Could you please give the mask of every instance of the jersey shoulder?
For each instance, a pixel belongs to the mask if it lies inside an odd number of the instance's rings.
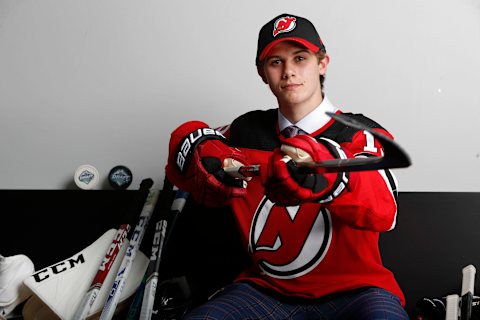
[[[238,117],[231,123],[228,134],[229,144],[234,147],[255,149],[268,151],[280,146],[280,141],[278,137],[278,113],[277,109],[269,109],[267,110],[256,110],[248,112]]]
[[[326,137],[331,139],[341,144],[342,143],[351,142],[354,137],[358,134],[359,130],[355,128],[347,126],[339,122],[335,121],[332,125],[318,135],[317,137]],[[391,138],[393,137],[386,129],[377,122],[366,116],[360,113],[342,113],[342,115],[346,116],[354,120],[363,124],[368,128],[373,129],[385,134]]]

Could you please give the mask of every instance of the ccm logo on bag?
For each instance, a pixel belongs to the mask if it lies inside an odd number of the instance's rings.
[[[78,265],[85,263],[84,255],[80,253],[78,256],[67,259],[54,265],[41,270],[32,275],[37,283],[38,283],[43,281],[50,277],[61,273],[74,268]]]
[[[180,146],[176,159],[176,164],[179,169],[183,174],[185,165],[189,162],[193,152],[197,146],[199,144],[205,140],[215,139],[220,140],[225,140],[225,137],[218,131],[211,128],[201,128],[191,133],[185,137]]]

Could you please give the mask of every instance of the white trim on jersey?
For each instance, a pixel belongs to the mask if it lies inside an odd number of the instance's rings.
[[[398,190],[398,182],[396,178],[396,177],[391,170],[385,169],[383,170],[378,170],[379,174],[381,175],[385,182],[395,203],[395,208],[396,208],[393,222],[388,231],[390,231],[394,229],[396,225],[398,210],[398,204],[395,197],[394,193],[399,191]],[[388,176],[389,174],[390,175],[392,179],[391,180]],[[388,171],[388,175],[387,175],[386,171]]]

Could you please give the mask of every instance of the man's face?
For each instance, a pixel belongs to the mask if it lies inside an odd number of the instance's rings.
[[[320,76],[325,74],[328,61],[328,56],[319,63],[316,54],[296,42],[290,41],[283,41],[274,46],[270,51],[264,61],[263,69],[264,75],[264,79],[268,84],[271,90],[278,100],[280,107],[293,106],[303,104],[309,104],[319,105],[322,99]]]

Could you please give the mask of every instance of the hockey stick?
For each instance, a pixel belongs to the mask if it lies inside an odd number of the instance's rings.
[[[366,131],[375,137],[381,144],[384,151],[384,155],[379,157],[352,158],[317,161],[296,162],[297,166],[307,171],[313,171],[321,173],[335,172],[362,171],[397,168],[403,168],[411,165],[411,160],[407,153],[394,141],[385,135],[368,127],[361,123],[344,115],[326,112],[327,115],[339,122],[349,127],[355,128],[359,130]],[[248,177],[258,176],[260,173],[260,165],[252,165],[248,166],[234,167],[225,168],[225,171],[234,177],[244,179]]]
[[[159,194],[159,190],[151,190],[148,195],[148,196],[136,225],[130,238],[129,246],[128,247],[110,291],[100,317],[101,320],[112,319],[114,314],[127,278],[129,274],[131,267],[141,243],[154,208],[158,199]]]
[[[149,178],[142,181],[137,195],[122,221],[123,222],[119,227],[107,251],[105,256],[99,266],[96,274],[88,290],[82,299],[75,312],[71,320],[81,320],[86,319],[94,303],[109,272],[117,256],[120,251],[131,228],[131,219],[134,214],[137,214],[137,209],[140,203],[144,204],[148,193],[153,184],[153,180]]]
[[[155,264],[156,257],[159,253],[159,246],[158,242],[159,236],[159,228],[163,228],[163,224],[160,224],[164,216],[170,209],[173,198],[173,184],[165,177],[163,187],[152,215],[152,219],[156,219],[155,232],[154,230],[152,249],[148,267],[142,279],[141,285],[137,289],[129,309],[126,320],[135,320],[139,318],[147,278],[151,273],[152,264]]]
[[[117,231],[117,228],[111,228],[100,237],[84,249],[65,259],[57,262],[36,272],[24,280],[24,284],[30,289],[34,296],[38,298],[52,310],[61,320],[70,320],[88,288],[97,271],[99,266]],[[142,251],[138,252],[131,268],[130,276],[127,280],[121,295],[119,304],[125,304],[128,298],[133,294],[140,283],[143,276],[148,265],[148,258]],[[116,258],[111,268],[88,317],[95,317],[99,315],[102,309],[121,263],[121,259]],[[118,256],[124,256],[128,245],[123,245]]]
[[[159,271],[164,244],[167,244],[179,214],[182,212],[189,194],[186,192],[179,189],[175,192],[175,197],[172,204],[170,212],[170,226],[167,231],[167,220],[162,220],[157,223],[158,237],[158,248],[155,260],[152,260],[147,271],[147,279],[144,293],[140,317],[141,320],[145,319],[150,320],[152,316],[155,299],[156,290],[159,276]],[[154,255],[154,251],[152,247],[152,258]],[[155,239],[154,244],[155,246]]]
[[[472,311],[474,291],[476,268],[472,265],[468,265],[462,269],[462,279],[461,294],[451,294],[446,297],[446,320],[470,320],[472,316]]]
[[[458,320],[459,318],[459,295],[457,294],[451,294],[446,297],[446,314],[445,319],[448,320]]]
[[[476,268],[472,265],[468,265],[462,269],[462,282],[460,302],[460,320],[470,320],[472,316],[472,305],[473,301],[475,280]]]

